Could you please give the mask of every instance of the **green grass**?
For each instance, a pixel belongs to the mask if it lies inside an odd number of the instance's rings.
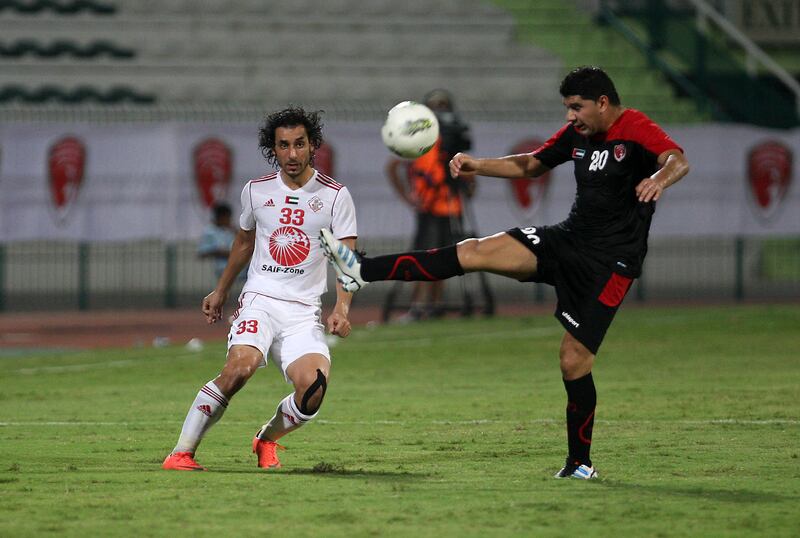
[[[552,316],[430,323],[359,330],[334,349],[333,378],[320,419],[285,438],[282,470],[260,473],[249,450],[252,435],[289,390],[273,367],[260,371],[232,403],[222,421],[206,437],[197,458],[212,471],[204,473],[161,472],[159,465],[176,440],[184,414],[200,386],[220,370],[224,348],[219,342],[196,354],[178,347],[0,358],[0,536],[319,536],[795,536],[800,525],[800,306],[757,306],[685,309],[623,309],[610,332],[594,368],[599,400],[593,454],[602,479],[590,482],[551,479],[565,456],[563,419],[565,400],[556,359],[561,330]]]

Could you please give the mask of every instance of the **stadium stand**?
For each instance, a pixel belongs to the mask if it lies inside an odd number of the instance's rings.
[[[515,42],[515,21],[506,11],[476,0],[433,2],[416,0],[400,3],[361,0],[301,1],[285,5],[248,0],[226,2],[173,0],[100,3],[8,0],[0,15],[5,30],[0,55],[0,87],[6,99],[41,102],[41,88],[60,88],[65,101],[74,101],[75,95],[85,95],[88,101],[99,102],[96,94],[108,95],[112,88],[127,87],[134,101],[155,103],[166,107],[230,105],[262,109],[292,100],[333,110],[349,107],[378,115],[398,101],[419,96],[432,87],[445,85],[459,93],[462,111],[490,117],[553,119],[561,116],[556,88],[565,68],[558,58],[536,46]],[[493,77],[475,77],[476,70],[492,68]],[[298,15],[302,13],[302,39],[297,39]],[[75,92],[79,85],[97,90],[93,92]],[[59,92],[47,92],[48,98],[58,99]],[[96,9],[110,5],[114,11]]]
[[[133,2],[102,0],[0,0],[0,21],[4,28],[0,49],[0,92],[3,102],[27,103],[52,102],[102,104],[132,102],[172,111],[193,110],[202,116],[222,107],[241,110],[241,117],[294,100],[331,111],[355,111],[375,118],[397,101],[419,96],[432,87],[445,85],[459,94],[462,112],[475,119],[555,120],[561,116],[556,87],[568,65],[601,64],[613,77],[628,105],[648,111],[658,122],[689,123],[715,118],[741,120],[724,102],[732,77],[727,73],[717,76],[718,89],[706,88],[693,94],[658,69],[644,31],[629,3],[546,0],[408,0],[400,3],[387,0],[302,0],[281,4],[256,0],[144,0]],[[691,28],[689,9],[667,21],[669,33],[679,35],[675,28]],[[621,28],[611,11],[596,6],[617,6]],[[792,65],[792,53],[777,56]],[[683,80],[693,79],[688,69],[683,69]],[[490,68],[492,77],[474,75]]]
[[[0,0],[0,12],[5,10],[23,14],[38,14],[46,11],[50,11],[61,14],[73,15],[84,12],[89,12],[97,14],[113,14],[116,10],[114,5],[102,2],[90,0],[26,0]]]
[[[598,65],[603,67],[612,77],[627,106],[643,110],[658,121],[670,123],[693,123],[710,119],[710,114],[701,113],[692,99],[679,97],[665,76],[650,65],[645,54],[633,45],[617,30],[598,24],[595,10],[583,7],[584,2],[565,2],[558,0],[493,0],[495,4],[513,14],[517,22],[517,37],[522,42],[533,44],[559,57],[564,65]]]

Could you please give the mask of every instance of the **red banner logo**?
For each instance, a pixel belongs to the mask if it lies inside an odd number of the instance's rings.
[[[73,136],[67,136],[54,143],[50,148],[48,154],[49,184],[51,196],[58,220],[63,222],[77,197],[83,181],[86,161],[86,150],[84,144],[77,138]]]
[[[774,215],[784,200],[792,179],[792,151],[781,142],[772,140],[764,142],[752,148],[748,155],[748,181],[750,194],[758,213],[760,217],[768,220]]]
[[[233,162],[231,149],[221,140],[214,138],[207,138],[196,145],[193,152],[194,162],[195,181],[200,195],[201,200],[205,207],[210,208],[217,202],[225,200],[231,182]]]
[[[335,177],[334,170],[334,151],[332,147],[324,141],[321,146],[314,152],[314,168],[321,173],[331,177]]]
[[[516,178],[508,180],[514,208],[525,222],[530,222],[536,215],[546,196],[550,181],[551,173],[549,171],[536,178]],[[541,146],[542,142],[537,139],[526,139],[514,145],[510,150],[510,154],[530,153]]]

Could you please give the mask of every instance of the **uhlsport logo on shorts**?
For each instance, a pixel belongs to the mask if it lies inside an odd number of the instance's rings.
[[[57,141],[50,147],[48,156],[49,182],[51,197],[58,221],[63,223],[75,202],[83,182],[86,159],[86,150],[82,141],[73,136],[67,136]]]
[[[755,146],[748,153],[748,185],[752,204],[761,218],[768,221],[772,219],[785,200],[792,178],[792,163],[793,157],[791,149],[779,141],[769,140]]]
[[[207,138],[196,145],[193,152],[194,162],[195,181],[203,204],[206,208],[210,208],[217,202],[226,198],[232,175],[232,151],[225,143],[216,138]]]
[[[289,226],[284,226],[274,231],[269,239],[268,250],[273,259],[280,265],[286,267],[296,266],[306,260],[310,251],[310,241],[308,235],[300,229]]]

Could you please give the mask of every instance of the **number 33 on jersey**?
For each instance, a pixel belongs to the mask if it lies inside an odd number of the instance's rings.
[[[326,288],[327,267],[318,240],[319,229],[329,226],[337,238],[357,237],[355,207],[347,188],[328,176],[315,171],[310,180],[301,188],[294,190],[287,187],[276,172],[248,182],[241,194],[242,213],[240,217],[240,227],[245,230],[256,230],[256,242],[244,291],[265,293],[273,297],[317,305]]]

